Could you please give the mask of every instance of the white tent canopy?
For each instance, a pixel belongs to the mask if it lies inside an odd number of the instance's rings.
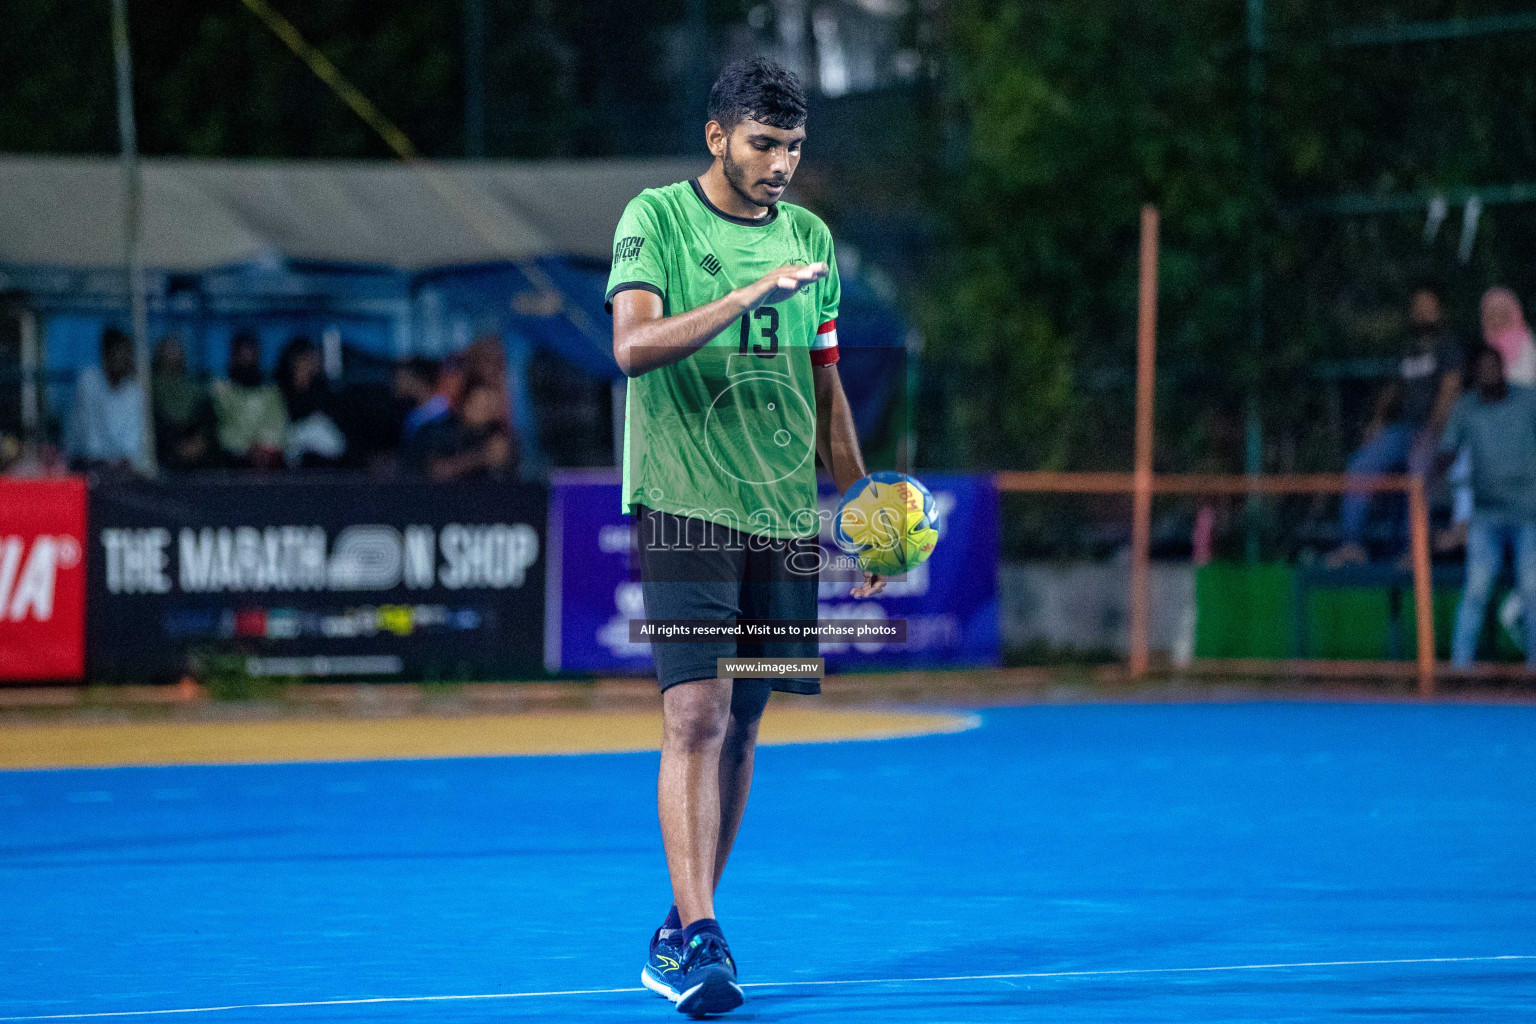
[[[210,160],[182,158],[143,158],[143,262],[156,271],[191,272],[274,257],[339,263],[387,265],[407,270],[562,253],[607,258],[614,228],[626,202],[644,188],[682,180],[703,171],[707,157],[501,162],[418,162]],[[0,265],[87,269],[119,266],[123,258],[122,178],[116,158],[0,155]]]

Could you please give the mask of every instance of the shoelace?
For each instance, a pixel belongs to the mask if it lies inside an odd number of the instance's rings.
[[[735,964],[724,942],[718,937],[709,933],[704,933],[694,937],[687,948],[684,959],[684,970],[689,972],[702,967],[723,963],[729,966],[735,972]]]

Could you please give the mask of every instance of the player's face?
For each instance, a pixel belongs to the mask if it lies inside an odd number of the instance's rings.
[[[805,128],[783,129],[748,120],[742,122],[723,139],[722,166],[727,181],[742,198],[753,205],[765,207],[777,202],[787,187],[798,165],[805,136]]]

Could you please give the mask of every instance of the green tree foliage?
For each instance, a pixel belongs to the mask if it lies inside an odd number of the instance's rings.
[[[1162,252],[1164,352],[1201,371],[1169,382],[1173,399],[1181,387],[1206,388],[1221,368],[1240,379],[1244,350],[1242,254],[1256,217],[1246,174],[1237,4],[1205,0],[1153,5],[1127,0],[1084,6],[1026,0],[966,1],[952,9],[953,104],[964,131],[962,161],[944,191],[952,233],[946,248],[951,272],[941,277],[928,306],[929,364],[943,370],[956,421],[955,452],[928,454],[972,465],[1056,468],[1127,468],[1129,457],[1128,366],[1134,363],[1137,226],[1141,203],[1156,202],[1165,221]]]
[[[950,8],[946,39],[952,123],[960,127],[955,158],[932,190],[948,217],[941,273],[926,300],[929,364],[945,384],[923,422],[953,421],[957,430],[929,430],[924,460],[982,466],[1128,468],[1131,454],[1137,207],[1156,202],[1163,218],[1157,462],[1169,469],[1234,471],[1243,466],[1242,407],[1250,394],[1260,403],[1267,470],[1340,469],[1369,396],[1368,381],[1342,388],[1326,372],[1330,359],[1363,358],[1389,370],[1400,348],[1405,294],[1420,278],[1436,279],[1450,291],[1453,318],[1467,336],[1475,333],[1477,295],[1491,283],[1508,282],[1529,299],[1536,287],[1536,206],[1486,208],[1469,262],[1459,261],[1460,208],[1431,242],[1424,241],[1425,210],[1343,217],[1321,212],[1318,204],[1344,193],[1428,192],[1536,179],[1536,76],[1528,73],[1531,31],[1374,47],[1339,47],[1337,37],[1353,28],[1499,15],[1497,3],[1267,0],[1259,162],[1251,144],[1244,3],[1236,0],[1065,5],[1036,0],[962,0]],[[1254,345],[1252,269],[1262,271],[1262,344]]]
[[[140,0],[129,4],[141,146],[146,153],[200,156],[386,157],[390,151],[238,0]],[[682,15],[683,0],[646,5],[605,0],[571,5],[544,0],[484,0],[487,148],[489,156],[554,156],[649,151],[666,142],[672,69],[665,59],[669,29]],[[463,153],[463,4],[457,0],[270,0],[277,9],[429,157]],[[111,153],[117,146],[109,0],[6,0],[0,57],[7,79],[0,87],[0,151]],[[734,12],[737,4],[712,4],[712,21]]]

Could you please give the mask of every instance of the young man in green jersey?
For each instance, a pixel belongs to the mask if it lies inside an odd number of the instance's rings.
[[[627,376],[623,508],[634,513],[646,614],[650,620],[815,620],[820,556],[815,462],[818,454],[842,492],[866,474],[853,421],[838,375],[836,321],[840,290],[830,233],[818,216],[780,200],[800,160],[806,116],[804,94],[796,77],[771,60],[753,59],[726,66],[712,89],[705,138],[714,163],[697,179],[643,192],[630,202],[618,226],[607,298],[613,315],[615,360]],[[653,941],[641,981],[691,1015],[724,1012],[743,1002],[734,963],[716,918],[712,899],[746,806],[759,721],[772,689],[817,694],[817,678],[717,679],[717,657],[816,657],[816,642],[726,640],[653,643],[665,720],[657,803],[675,904]],[[851,595],[872,597],[885,583],[868,574]]]

